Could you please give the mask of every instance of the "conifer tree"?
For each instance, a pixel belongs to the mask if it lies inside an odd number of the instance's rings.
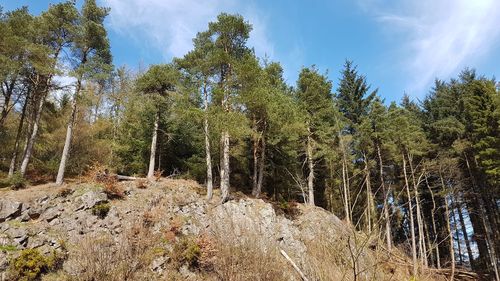
[[[72,101],[72,109],[67,128],[65,141],[58,172],[56,179],[56,184],[62,185],[66,168],[66,163],[69,157],[71,142],[77,111],[77,102],[81,93],[84,79],[97,79],[107,76],[111,70],[111,56],[109,42],[104,24],[104,20],[110,11],[107,8],[99,7],[94,0],[86,0],[83,6],[79,19],[79,23],[76,29],[72,47],[74,66],[73,74],[76,80],[75,92]]]

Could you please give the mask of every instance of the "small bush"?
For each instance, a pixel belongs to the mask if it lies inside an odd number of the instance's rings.
[[[300,210],[298,207],[298,203],[294,201],[290,201],[290,202],[286,201],[282,201],[278,203],[273,203],[273,206],[277,214],[282,215],[283,215],[287,218],[293,220],[299,216],[300,214]]]
[[[136,188],[141,189],[147,189],[148,187],[148,181],[145,179],[140,179],[135,182],[136,186]]]
[[[66,187],[62,187],[64,188],[59,189],[57,193],[57,197],[62,197],[64,198],[72,194],[74,191],[73,189]]]
[[[122,199],[125,197],[125,193],[122,187],[118,185],[116,179],[112,179],[104,183],[104,187],[103,192],[107,194],[107,195],[110,200],[117,199]]]
[[[107,215],[109,212],[110,208],[110,204],[106,203],[102,203],[95,205],[92,209],[92,214],[99,217],[99,218],[104,219]]]
[[[154,175],[155,181],[159,181],[160,180],[162,176],[164,171],[162,170],[156,170],[154,173]]]
[[[21,251],[20,255],[10,261],[10,272],[15,280],[23,280],[27,281],[32,280],[38,280],[42,274],[46,273],[59,267],[62,263],[62,259],[54,252],[48,257],[44,256],[36,249],[26,249]]]
[[[4,179],[0,181],[0,187],[9,187],[16,190],[18,189],[22,189],[26,187],[28,183],[26,179],[19,173],[14,173],[10,178]]]
[[[191,238],[185,237],[180,239],[176,244],[175,242],[173,249],[172,258],[176,265],[179,269],[182,265],[187,264],[191,268],[197,268],[199,264],[199,260],[201,255],[201,250],[200,246],[195,239]]]

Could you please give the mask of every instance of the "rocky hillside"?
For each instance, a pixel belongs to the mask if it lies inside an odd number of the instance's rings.
[[[0,191],[0,280],[35,280],[39,278],[43,280],[300,280],[304,278],[308,280],[409,280],[409,265],[402,255],[387,252],[377,243],[375,238],[353,231],[334,215],[320,208],[290,203],[277,204],[241,196],[221,205],[216,198],[213,202],[205,202],[203,188],[193,181],[164,179],[153,183],[142,180],[116,183],[77,183],[59,187],[44,185],[16,191],[10,190]],[[429,274],[421,280],[439,280]]]

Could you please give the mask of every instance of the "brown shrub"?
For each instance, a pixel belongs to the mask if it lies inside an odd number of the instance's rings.
[[[141,189],[147,189],[148,187],[148,181],[145,179],[140,179],[135,182],[136,188]]]
[[[155,181],[159,181],[161,178],[164,172],[163,170],[156,170],[154,173],[154,175]]]
[[[74,192],[74,190],[68,187],[64,187],[60,188],[57,192],[57,197],[62,197],[64,198],[70,195]]]
[[[135,224],[130,229],[126,230],[122,236],[115,239],[110,235],[96,236],[88,236],[78,244],[75,251],[70,255],[70,259],[72,270],[77,273],[74,280],[79,281],[88,281],[92,280],[109,281],[134,280],[151,280],[152,278],[149,266],[154,258],[159,254],[158,248],[159,238],[148,229],[139,224]]]
[[[109,178],[106,182],[102,183],[104,184],[103,192],[107,194],[108,198],[112,200],[115,199],[122,199],[125,197],[125,193],[123,188],[119,185],[118,186],[118,181],[114,178]]]

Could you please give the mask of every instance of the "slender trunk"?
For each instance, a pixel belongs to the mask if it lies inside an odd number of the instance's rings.
[[[435,218],[436,204],[434,194],[428,182],[427,176],[425,176],[426,185],[430,192],[433,205],[431,212],[431,218],[433,230],[433,238],[434,236],[433,243],[432,243],[436,250],[436,265],[439,270],[441,268],[440,261],[439,245],[436,245],[437,231],[436,223]]]
[[[17,79],[13,78],[10,83],[5,82],[5,91],[4,91],[2,86],[2,93],[3,91],[2,97],[0,100],[0,113],[1,111],[0,120],[0,127],[3,127],[3,125],[10,110],[9,111],[9,107],[10,99],[11,99],[15,84],[16,80]]]
[[[449,199],[445,198],[445,208],[446,218],[447,230],[449,235],[449,239],[450,243],[449,244],[451,260],[451,272],[450,281],[454,281],[455,269],[455,258],[454,247],[453,236],[451,228],[449,216],[450,216],[449,208],[448,204],[448,200]]]
[[[462,252],[460,240],[460,234],[459,230],[457,226],[456,215],[455,213],[454,202],[452,195],[450,198],[451,202],[450,210],[452,214],[452,218],[453,228],[455,232],[457,242],[458,256],[460,264],[464,263],[463,262]],[[450,238],[454,239],[454,235]]]
[[[495,275],[496,281],[500,281],[500,276],[498,268],[498,261],[496,255],[495,248],[492,242],[490,233],[492,233],[490,226],[486,221],[486,217],[487,215],[483,205],[485,205],[480,194],[476,194],[475,197],[479,204],[480,215],[480,219],[482,224],[484,228],[484,232],[486,237],[486,242],[487,250],[489,261],[489,267],[493,266],[493,271]],[[479,193],[478,187],[474,176],[472,172],[470,164],[467,155],[464,154],[466,162],[467,167],[472,181],[474,190],[475,193]]]
[[[473,263],[474,257],[472,253],[472,249],[470,243],[467,230],[464,219],[462,211],[462,204],[459,203],[458,210],[459,220],[460,222],[463,235],[467,251],[469,262],[471,266],[472,269],[473,267]]]
[[[229,163],[230,159],[229,151],[230,141],[229,133],[226,131],[224,131],[221,136],[222,148],[223,152],[221,161],[222,160],[220,173],[221,181],[221,201],[222,203],[226,202],[229,198],[230,179],[229,174],[230,176],[230,167]]]
[[[205,110],[204,122],[205,147],[207,176],[207,200],[211,200],[213,196],[213,185],[212,164],[211,155],[210,138],[209,134],[208,113],[208,92],[206,88],[206,81],[203,88],[204,100],[204,112]]]
[[[258,158],[258,154],[259,138],[257,134],[257,122],[254,115],[253,120],[253,128],[254,132],[253,139],[252,152],[253,150],[253,164],[252,185],[252,194],[255,194],[257,189],[258,168],[258,163],[259,159]]]
[[[266,145],[266,141],[264,135],[262,135],[261,140],[261,153],[259,167],[259,173],[257,183],[257,194],[254,196],[258,197],[260,194],[262,190],[264,174],[265,166],[265,161]]]
[[[154,178],[155,164],[156,155],[157,143],[158,132],[159,122],[160,112],[158,109],[155,115],[154,125],[151,144],[150,155],[149,167],[148,169],[147,178],[152,179]]]
[[[410,218],[410,230],[411,234],[412,250],[413,271],[413,276],[416,277],[418,272],[417,265],[417,255],[416,242],[415,233],[414,222],[413,211],[411,194],[409,185],[408,180],[405,155],[403,153],[403,168],[405,181],[406,191],[408,199],[408,214]]]
[[[429,226],[428,228],[427,224],[424,224],[424,228],[425,240],[428,251],[428,255],[426,251],[426,255],[425,259],[426,261],[426,266],[430,265],[429,264],[427,261],[428,257],[430,258],[430,263],[432,267],[434,264],[434,254],[432,250],[431,240],[430,235]]]
[[[23,159],[21,163],[20,172],[23,177],[26,173],[27,169],[33,150],[33,147],[38,133],[43,107],[47,93],[46,92],[41,95],[38,105],[35,108],[35,112],[34,121],[32,127],[31,133],[25,145],[25,150],[23,154]]]
[[[33,151],[33,147],[37,136],[40,121],[44,103],[47,96],[48,96],[53,75],[55,75],[52,73],[47,76],[45,87],[41,93],[40,100],[38,106],[35,106],[35,114],[32,131],[27,140],[23,154],[23,159],[21,163],[20,172],[23,178],[25,174]],[[52,69],[55,69],[62,46],[58,46],[54,53],[54,62],[52,66],[51,65]],[[40,75],[37,75],[37,81],[34,86],[36,92],[39,88],[40,84],[38,80],[40,79]]]
[[[308,129],[307,146],[306,153],[309,171],[308,178],[308,204],[313,206],[315,205],[314,194],[314,165],[313,154],[312,141],[310,129],[309,127]]]
[[[25,102],[23,106],[19,123],[17,132],[16,137],[13,153],[11,160],[11,162],[9,168],[8,176],[9,178],[13,176],[17,163],[19,150],[20,142],[22,131],[22,129],[24,125],[24,121],[26,114],[27,107],[30,99],[30,91],[28,91],[27,94]]]
[[[75,123],[77,110],[77,101],[81,88],[82,83],[80,78],[77,83],[75,94],[72,101],[72,109],[70,119],[67,128],[65,141],[63,150],[56,180],[56,185],[62,185],[63,183],[66,166],[67,161],[69,157],[72,136],[73,132],[73,128]]]
[[[383,191],[384,202],[383,207],[383,211],[385,219],[385,232],[386,240],[388,251],[392,251],[392,243],[391,226],[389,210],[388,193],[385,186],[383,170],[383,162],[382,158],[380,145],[377,142],[377,152],[379,163],[379,173],[382,191]]]
[[[370,171],[368,165],[368,160],[366,155],[364,152],[364,168],[365,178],[366,192],[366,196],[367,204],[366,209],[367,227],[368,233],[372,233],[372,213],[374,206],[371,184]]]
[[[413,167],[412,159],[411,155],[407,152],[410,170],[412,181],[414,194],[415,198],[416,214],[417,218],[418,238],[418,247],[419,251],[420,263],[421,267],[426,264],[426,250],[424,238],[423,223],[422,214],[420,206],[420,201],[418,188],[418,184],[415,178],[415,171]]]

